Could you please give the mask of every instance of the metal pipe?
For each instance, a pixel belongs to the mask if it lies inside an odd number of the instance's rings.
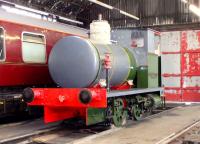
[[[110,87],[109,74],[109,69],[106,69],[106,88],[108,93],[110,91]]]

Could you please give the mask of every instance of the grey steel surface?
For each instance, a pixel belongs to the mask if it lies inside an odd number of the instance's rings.
[[[91,43],[89,40],[74,36],[70,36],[64,38],[57,42],[50,54],[49,61],[49,70],[51,75],[53,79],[59,86],[69,88],[80,88],[87,87],[95,85],[99,83],[100,79],[106,79],[106,72],[104,68],[104,58],[106,53],[110,53],[111,61],[111,68],[109,71],[110,86],[114,86],[119,85],[125,82],[127,79],[131,68],[130,61],[128,54],[123,47],[121,47],[118,45],[99,45]]]
[[[144,93],[155,92],[160,92],[164,89],[160,87],[156,88],[144,88],[138,89],[140,88],[136,89],[138,88],[134,89],[119,91],[112,91],[107,94],[107,97],[117,97],[127,95],[131,95]]]
[[[148,65],[148,61],[147,54],[150,53],[154,53],[157,47],[158,47],[157,44],[159,39],[155,36],[154,31],[150,29],[145,30],[133,29],[114,29],[113,31],[112,29],[111,38],[112,40],[117,41],[120,45],[129,49],[134,55],[138,66],[141,66]],[[132,44],[136,42],[138,42],[138,46],[137,47],[133,47]]]
[[[104,58],[105,53],[110,53],[111,61],[111,69],[109,69],[109,72],[110,86],[115,86],[125,82],[127,80],[130,68],[131,68],[129,57],[127,53],[124,48],[118,45],[112,44],[114,45],[106,45],[94,44],[97,49],[99,54],[101,58]],[[98,83],[100,79],[106,79],[106,70],[102,67],[100,67],[100,72],[98,76],[98,77],[95,82]],[[101,60],[102,62],[102,59]]]
[[[113,56],[113,60],[112,69],[113,73],[110,81],[111,86],[114,86],[124,83],[127,79],[129,75],[129,72],[131,68],[130,61],[129,57],[127,53],[124,49],[124,48],[118,45],[109,45],[111,48]],[[132,79],[134,79],[133,77]]]
[[[138,66],[139,66],[147,65],[147,33],[146,35],[144,31],[137,30],[125,29],[114,29],[113,31],[112,29],[111,38],[112,40],[117,41],[117,43],[124,47],[128,48],[134,55],[135,58]],[[134,48],[131,46],[134,38],[143,38],[144,40],[144,47]]]
[[[70,36],[62,39],[57,42],[53,48],[50,54],[49,61],[48,66],[49,64],[49,70],[51,75],[53,79],[59,86],[69,88],[83,87],[87,87],[96,79],[99,69],[100,66],[99,57],[96,50],[93,47],[89,41],[79,37],[74,36]]]

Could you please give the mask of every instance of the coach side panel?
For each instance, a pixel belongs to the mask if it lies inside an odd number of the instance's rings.
[[[70,35],[68,34],[54,31],[35,27],[2,21],[0,21],[0,28],[4,31],[1,35],[1,41],[5,42],[3,47],[4,53],[0,61],[0,86],[5,86],[36,85],[40,85],[53,83],[50,77],[47,63],[49,54],[54,44],[60,39],[65,36]]]

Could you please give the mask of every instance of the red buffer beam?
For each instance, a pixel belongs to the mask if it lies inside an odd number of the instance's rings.
[[[23,95],[23,99],[31,106],[44,106],[44,121],[47,123],[66,119],[76,117],[82,117],[86,119],[87,117],[87,108],[106,108],[107,106],[107,93],[106,89],[92,88],[85,89],[77,88],[36,88],[30,89],[32,88],[28,88],[24,90]]]

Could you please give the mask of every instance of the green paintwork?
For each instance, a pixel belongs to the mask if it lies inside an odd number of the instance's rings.
[[[149,53],[148,56],[148,66],[142,66],[138,67],[137,74],[137,88],[149,88],[158,87],[159,83],[158,78],[158,56],[155,54]]]
[[[162,104],[161,97],[157,94],[145,94],[141,95],[137,95],[133,97],[129,98],[126,99],[127,103],[127,107],[124,107],[124,103],[122,98],[119,98],[113,99],[109,102],[111,102],[110,108],[112,112],[111,111],[111,115],[107,115],[106,117],[106,111],[108,110],[104,109],[88,108],[87,111],[87,120],[86,124],[88,125],[92,125],[97,123],[104,122],[109,119],[110,119],[115,126],[118,127],[125,125],[129,113],[129,118],[133,119],[134,120],[141,120],[145,116],[145,112],[146,114],[151,113],[152,110],[162,106]]]
[[[143,116],[142,114],[142,110],[136,103],[134,106],[133,104],[132,111],[133,115],[135,120],[141,120]]]
[[[159,83],[158,78],[158,56],[155,54],[149,53],[148,56],[148,86],[149,88],[158,87]]]
[[[161,97],[157,94],[148,94],[149,98],[150,96],[153,102],[153,107],[154,109],[162,106],[162,102]]]
[[[105,109],[101,108],[103,109],[92,108],[88,108],[87,111],[87,117],[88,115],[86,124],[89,125],[96,124],[97,123],[104,122],[106,118],[105,113]]]
[[[139,68],[138,66],[137,77],[137,88],[148,88],[148,67],[146,66],[140,66]]]
[[[130,64],[132,68],[130,71],[129,76],[128,74],[128,79],[126,80],[134,80],[136,76],[137,68],[137,66],[136,61],[134,56],[130,51],[128,48],[125,48],[126,51],[129,57],[130,63]]]

